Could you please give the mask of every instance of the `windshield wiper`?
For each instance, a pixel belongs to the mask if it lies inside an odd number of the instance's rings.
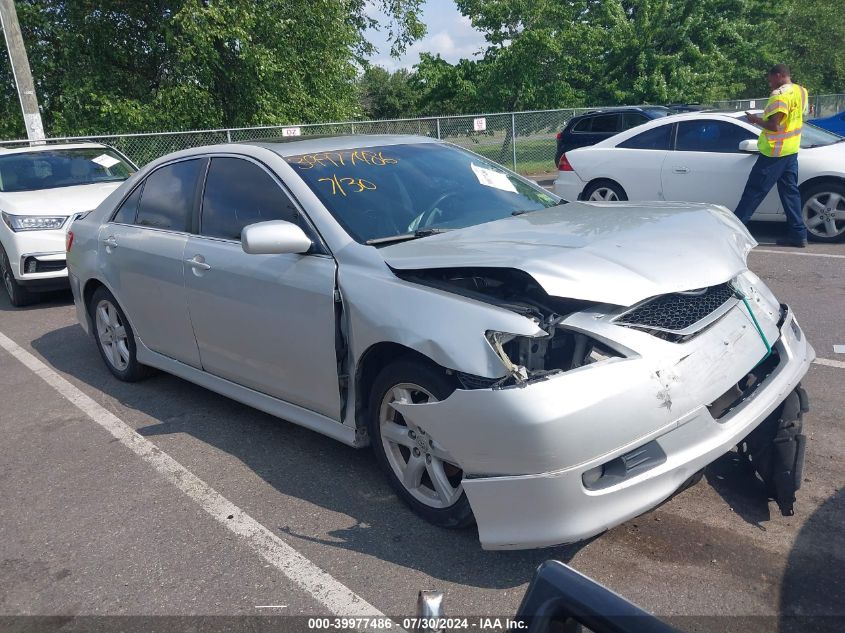
[[[410,240],[429,236],[446,232],[451,229],[435,228],[430,228],[428,229],[420,229],[410,233],[396,235],[373,239],[365,241],[367,245],[376,245]]]
[[[519,216],[530,212],[539,211],[545,209],[563,205],[568,204],[568,200],[561,199],[560,201],[549,207],[543,207],[536,209],[518,210],[511,212],[511,216]]]

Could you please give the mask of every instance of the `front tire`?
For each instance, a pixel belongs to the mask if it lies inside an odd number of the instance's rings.
[[[814,185],[802,191],[802,217],[807,229],[809,238],[815,241],[829,243],[845,240],[845,185],[832,181],[826,181]]]
[[[115,377],[124,382],[135,382],[148,376],[152,369],[137,362],[137,349],[134,333],[125,314],[112,294],[104,287],[100,287],[94,292],[89,305],[94,337],[99,351],[107,367]]]
[[[392,487],[407,505],[426,520],[438,526],[448,528],[461,528],[474,524],[474,518],[462,484],[463,472],[445,448],[422,428],[407,420],[391,406],[395,402],[416,403],[435,402],[447,398],[454,390],[454,386],[443,372],[428,364],[407,360],[398,360],[385,367],[374,381],[369,401],[368,426],[374,452]]]
[[[8,257],[4,249],[0,246],[0,274],[3,284],[10,299],[11,304],[16,307],[22,307],[33,303],[35,299],[34,295],[30,292],[15,279]]]

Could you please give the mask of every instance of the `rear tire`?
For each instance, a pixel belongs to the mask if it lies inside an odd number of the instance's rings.
[[[12,271],[8,257],[4,249],[0,246],[0,276],[2,276],[3,285],[10,299],[11,304],[16,307],[22,307],[30,304],[35,301],[35,296],[30,292],[16,280]]]
[[[456,389],[444,373],[431,365],[411,360],[400,359],[386,366],[376,377],[371,390],[368,415],[368,429],[376,458],[399,497],[416,513],[434,525],[447,528],[464,528],[474,523],[474,517],[462,485],[463,472],[443,447],[423,429],[406,420],[391,406],[392,402],[422,403],[444,400]]]
[[[802,218],[807,228],[808,238],[814,241],[829,243],[839,242],[845,239],[845,185],[835,181],[824,181],[801,190],[802,210]]]
[[[588,185],[582,193],[582,200],[589,201],[628,201],[627,195],[623,188],[616,182],[608,180],[598,180]]]
[[[133,330],[125,314],[112,294],[104,287],[100,287],[93,294],[88,307],[91,316],[92,332],[99,351],[107,367],[116,378],[125,382],[134,382],[142,379],[153,373],[151,368],[137,362],[137,348]]]

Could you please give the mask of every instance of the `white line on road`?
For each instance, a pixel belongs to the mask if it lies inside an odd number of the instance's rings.
[[[100,405],[32,354],[0,332],[0,346],[8,352],[74,405],[157,471],[167,480],[183,492],[219,523],[241,538],[244,543],[333,613],[340,616],[384,616],[376,608],[306,558],[291,546],[196,476],[174,459],[139,434],[116,416]]]
[[[829,359],[821,358],[817,358],[813,361],[816,364],[833,367],[845,369],[845,361],[841,361]]]
[[[787,250],[776,250],[756,248],[751,251],[751,253],[761,253],[778,254],[798,256],[820,257],[827,258],[834,258],[845,259],[845,255],[841,255],[821,253],[798,252]]]

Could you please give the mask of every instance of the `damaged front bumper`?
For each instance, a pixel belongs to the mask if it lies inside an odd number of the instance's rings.
[[[626,333],[631,347],[659,347],[660,353],[644,353],[625,359],[615,359],[524,385],[500,389],[460,390],[438,403],[396,406],[403,416],[422,427],[446,447],[465,472],[463,485],[477,521],[482,546],[486,549],[515,549],[539,547],[584,540],[654,507],[678,489],[690,477],[740,442],[782,403],[804,377],[815,355],[790,311],[785,309],[779,323],[765,321],[762,326],[769,341],[776,341],[769,356],[746,313],[738,306],[706,331],[689,342],[674,345],[639,332]],[[765,353],[769,367],[753,388],[728,406],[720,404],[760,363]],[[617,325],[599,323],[594,333]]]

